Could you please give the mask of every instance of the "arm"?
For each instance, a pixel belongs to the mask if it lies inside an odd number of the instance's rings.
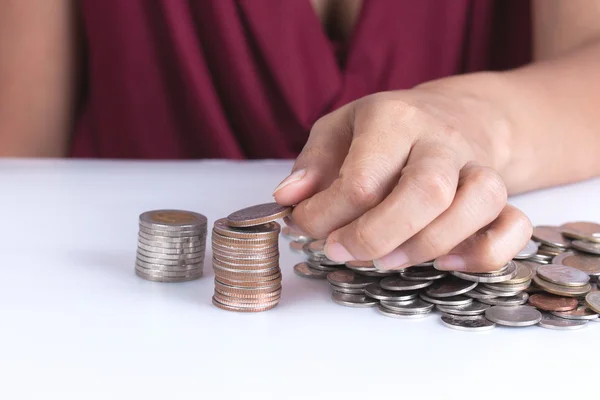
[[[454,92],[460,97],[479,99],[494,109],[505,123],[494,124],[488,136],[501,139],[488,152],[492,154],[491,165],[500,172],[506,183],[509,193],[514,193],[586,179],[600,174],[600,0],[536,0],[534,4],[534,62],[525,67],[502,73],[481,73],[449,78],[426,84],[424,87]]]
[[[76,61],[74,1],[70,0],[26,0],[0,0],[0,89],[0,156],[66,156],[69,136],[73,121],[76,85]]]

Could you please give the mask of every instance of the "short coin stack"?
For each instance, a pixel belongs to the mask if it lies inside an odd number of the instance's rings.
[[[285,236],[293,240],[289,247],[308,255],[308,261],[297,264],[294,269],[297,275],[317,279],[327,279],[332,290],[332,301],[342,305],[352,307],[375,307],[383,315],[396,318],[421,318],[436,310],[442,312],[441,323],[450,328],[471,331],[479,331],[491,329],[498,325],[521,327],[535,325],[550,329],[572,330],[585,326],[588,321],[600,322],[600,294],[594,282],[600,275],[600,225],[586,222],[565,224],[561,227],[548,226],[536,227],[533,238],[515,258],[499,270],[488,273],[442,272],[432,267],[430,262],[397,271],[380,271],[370,262],[354,261],[341,266],[326,260],[323,241],[313,241],[288,227]],[[571,242],[568,238],[576,238],[580,243]],[[569,251],[574,248],[581,251]]]
[[[200,278],[203,273],[203,269],[207,229],[207,218],[200,214],[192,212],[179,210],[156,210],[142,213],[139,218],[138,246],[135,269],[137,275],[142,278],[153,281],[166,282],[179,282],[188,281]]]
[[[240,210],[215,222],[212,235],[213,267],[215,274],[215,289],[212,301],[215,306],[225,310],[243,312],[259,312],[274,308],[279,302],[281,295],[281,271],[279,265],[279,256],[278,239],[281,228],[275,220],[283,217],[291,213],[291,208],[280,206],[274,203],[268,203]]]

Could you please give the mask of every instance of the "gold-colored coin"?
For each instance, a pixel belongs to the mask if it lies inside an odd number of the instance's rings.
[[[571,287],[559,285],[546,281],[538,276],[537,276],[532,279],[537,285],[545,291],[554,294],[561,296],[573,297],[577,297],[585,295],[591,291],[591,285],[587,284],[583,286],[575,287]]]

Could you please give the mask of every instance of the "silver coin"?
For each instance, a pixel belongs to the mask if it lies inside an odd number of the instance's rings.
[[[290,242],[289,246],[291,250],[297,253],[305,255],[304,248],[305,242],[295,241],[291,241],[293,242]]]
[[[534,241],[531,240],[530,239],[524,249],[523,249],[513,258],[519,260],[526,259],[536,254],[538,249],[538,247]]]
[[[465,293],[475,288],[479,284],[476,282],[467,281],[451,276],[450,277],[438,280],[437,280],[430,286],[426,288],[426,292],[427,296],[437,298],[443,298],[457,296]]]
[[[543,264],[548,264],[552,261],[552,257],[550,256],[543,255],[539,254],[537,254],[527,259],[527,261],[536,262],[534,263],[545,265]]]
[[[194,237],[195,238],[205,237],[207,233],[206,228],[201,230],[185,231],[167,231],[155,229],[151,229],[141,225],[139,227],[139,231],[144,233],[155,237],[155,238],[159,237],[162,239],[163,237],[180,238]]]
[[[363,295],[365,294],[365,290],[361,288],[349,288],[330,284],[331,289],[334,291],[347,294],[352,294]]]
[[[562,235],[562,229],[558,227],[554,226],[535,226],[533,232],[533,238],[544,244],[554,247],[564,248],[568,248],[571,242]]]
[[[182,260],[182,261],[199,259],[204,257],[204,252],[195,253],[175,254],[171,254],[157,253],[138,248],[137,250],[137,254],[145,258],[156,260],[166,260],[173,261]]]
[[[414,266],[419,267],[424,266],[422,267],[429,266],[433,266],[435,260],[431,260],[429,261],[423,262]]]
[[[476,288],[475,291],[477,291],[481,293],[491,295],[495,297],[511,297],[519,294],[521,291],[510,292],[504,291],[499,291],[491,289],[482,285]]]
[[[479,332],[480,331],[486,331],[495,328],[496,324],[494,322],[490,321],[482,316],[474,317],[464,317],[453,315],[442,315],[441,320],[444,325],[450,328],[458,330],[467,331]]]
[[[137,276],[146,280],[158,282],[185,282],[195,280],[200,278],[203,274],[201,271],[194,275],[187,276],[181,277],[170,277],[151,275],[146,274],[136,269],[135,272]]]
[[[386,308],[393,311],[409,313],[428,312],[433,309],[434,305],[426,302],[418,298],[414,299],[414,300],[399,304],[399,302],[393,302],[384,300],[380,301],[381,305]]]
[[[363,276],[358,274],[353,271],[347,270],[337,270],[339,271],[330,272],[327,277],[329,282],[334,285],[351,288],[359,288],[363,289],[367,286],[372,283],[379,282],[379,278],[373,277],[369,277]]]
[[[531,280],[524,283],[516,285],[506,285],[502,283],[496,284],[489,284],[485,283],[480,286],[484,287],[496,292],[502,292],[517,293],[526,290],[531,284]]]
[[[152,246],[149,246],[143,243],[138,243],[138,249],[140,249],[147,252],[154,253],[173,255],[183,255],[203,253],[205,252],[205,247],[201,246],[184,248],[168,248]]]
[[[378,300],[397,301],[405,301],[415,299],[417,295],[417,291],[389,291],[384,289],[377,283],[373,283],[365,287],[364,291],[366,295],[373,298]]]
[[[321,257],[325,257],[325,240],[321,239],[320,240],[316,240],[311,242],[306,243],[304,247],[304,251],[308,254],[309,254]]]
[[[151,229],[166,230],[178,231],[187,230],[198,230],[203,227],[207,227],[207,218],[201,214],[193,212],[181,210],[153,210],[142,213],[139,217],[139,223],[144,226]]]
[[[150,240],[138,235],[138,245],[140,244],[151,247],[165,250],[186,251],[197,248],[206,248],[206,242],[199,239],[194,241],[189,241],[181,243],[166,242],[158,240]]]
[[[464,316],[470,316],[481,315],[491,306],[480,302],[475,302],[475,301],[467,305],[456,306],[440,305],[436,305],[436,308],[440,311],[448,314]]]
[[[139,260],[147,263],[151,263],[163,265],[182,266],[190,265],[199,263],[204,261],[204,257],[203,255],[199,257],[193,258],[182,258],[173,260],[164,258],[154,257],[149,257],[143,254],[138,251],[135,257]]]
[[[346,306],[358,308],[375,307],[379,302],[379,301],[368,297],[364,295],[348,294],[343,293],[334,291],[332,294],[332,299],[335,303]]]
[[[518,306],[495,306],[486,310],[485,315],[487,319],[500,325],[519,327],[535,325],[542,319],[542,314],[534,308],[529,306],[520,305]]]
[[[563,236],[574,239],[578,239],[593,242],[600,242],[600,225],[594,222],[580,221],[576,222],[571,222],[561,225],[562,232]]]
[[[472,298],[460,295],[456,296],[440,298],[434,298],[429,296],[422,292],[418,294],[420,298],[425,301],[432,304],[441,305],[457,306],[470,304],[474,301]]]
[[[572,330],[581,328],[586,325],[588,321],[584,320],[565,319],[554,316],[553,315],[543,314],[542,318],[538,324],[543,328],[559,330]]]
[[[464,294],[465,296],[476,299],[490,299],[495,298],[498,296],[486,294],[482,293],[476,289],[474,289]]]
[[[184,244],[191,243],[195,245],[206,241],[206,234],[190,236],[178,237],[165,236],[157,234],[148,233],[142,230],[138,232],[139,237],[145,239],[149,241],[174,244]]]
[[[580,240],[576,240],[572,242],[571,243],[571,247],[578,250],[588,253],[596,255],[600,255],[600,243],[597,243]]]
[[[551,312],[551,314],[558,317],[567,319],[580,320],[594,320],[599,319],[599,314],[595,312],[586,306],[584,305],[580,305],[574,310],[563,312]]]
[[[522,292],[517,295],[509,297],[499,297],[488,299],[479,299],[481,303],[497,306],[518,306],[522,305],[526,303],[529,297],[528,293]]]
[[[341,269],[340,267],[334,266],[322,265],[309,260],[307,263],[313,269],[322,271],[326,272],[330,272],[337,271]]]
[[[308,242],[314,240],[301,232],[288,226],[286,226],[281,229],[281,235],[285,238],[292,241],[299,242]]]
[[[436,280],[441,279],[447,276],[447,272],[438,270],[431,266],[414,266],[405,269],[400,273],[402,278],[406,280],[413,280],[417,281],[430,280]]]
[[[345,266],[350,269],[355,271],[366,272],[373,272],[377,270],[375,266],[373,265],[372,261],[350,261],[345,263]]]
[[[392,276],[381,279],[380,286],[384,289],[394,291],[414,290],[423,288],[431,285],[435,281],[407,281],[398,276]]]
[[[169,270],[165,270],[151,269],[145,268],[137,264],[136,263],[135,269],[147,275],[155,276],[172,277],[183,277],[187,276],[194,275],[203,271],[203,268],[201,267],[192,268],[184,270],[175,270],[177,271]]]
[[[382,314],[388,317],[403,319],[415,319],[422,318],[430,314],[430,311],[422,312],[408,312],[394,311],[383,306],[380,303],[377,307],[377,310]]]
[[[507,281],[513,278],[517,275],[518,271],[517,265],[514,261],[510,261],[501,270],[497,272],[485,273],[467,273],[456,271],[451,271],[451,274],[459,278],[466,280],[475,282],[490,283],[496,283],[500,282]]]
[[[295,264],[294,268],[294,272],[298,275],[306,278],[319,279],[326,279],[328,274],[327,272],[322,271],[314,270],[308,266],[306,262]]]
[[[204,263],[204,259],[202,262],[188,263],[184,263],[175,265],[167,264],[156,262],[150,262],[142,260],[138,257],[136,259],[136,263],[144,268],[148,269],[152,269],[170,271],[185,270],[198,267]]]
[[[578,269],[564,265],[554,264],[540,266],[537,271],[537,276],[549,282],[564,286],[582,286],[588,283],[590,279],[586,273]]]

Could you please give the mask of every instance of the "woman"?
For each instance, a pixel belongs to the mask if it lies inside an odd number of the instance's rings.
[[[1,148],[4,155],[147,158],[297,158],[291,175],[276,188],[274,196],[280,204],[297,204],[292,218],[297,226],[313,237],[328,237],[326,252],[332,260],[374,260],[383,269],[401,268],[435,258],[435,267],[444,270],[490,271],[501,267],[524,246],[532,231],[527,216],[506,203],[506,195],[593,177],[600,173],[600,0],[539,0],[535,1],[441,0],[86,0],[0,0],[0,116]]]

